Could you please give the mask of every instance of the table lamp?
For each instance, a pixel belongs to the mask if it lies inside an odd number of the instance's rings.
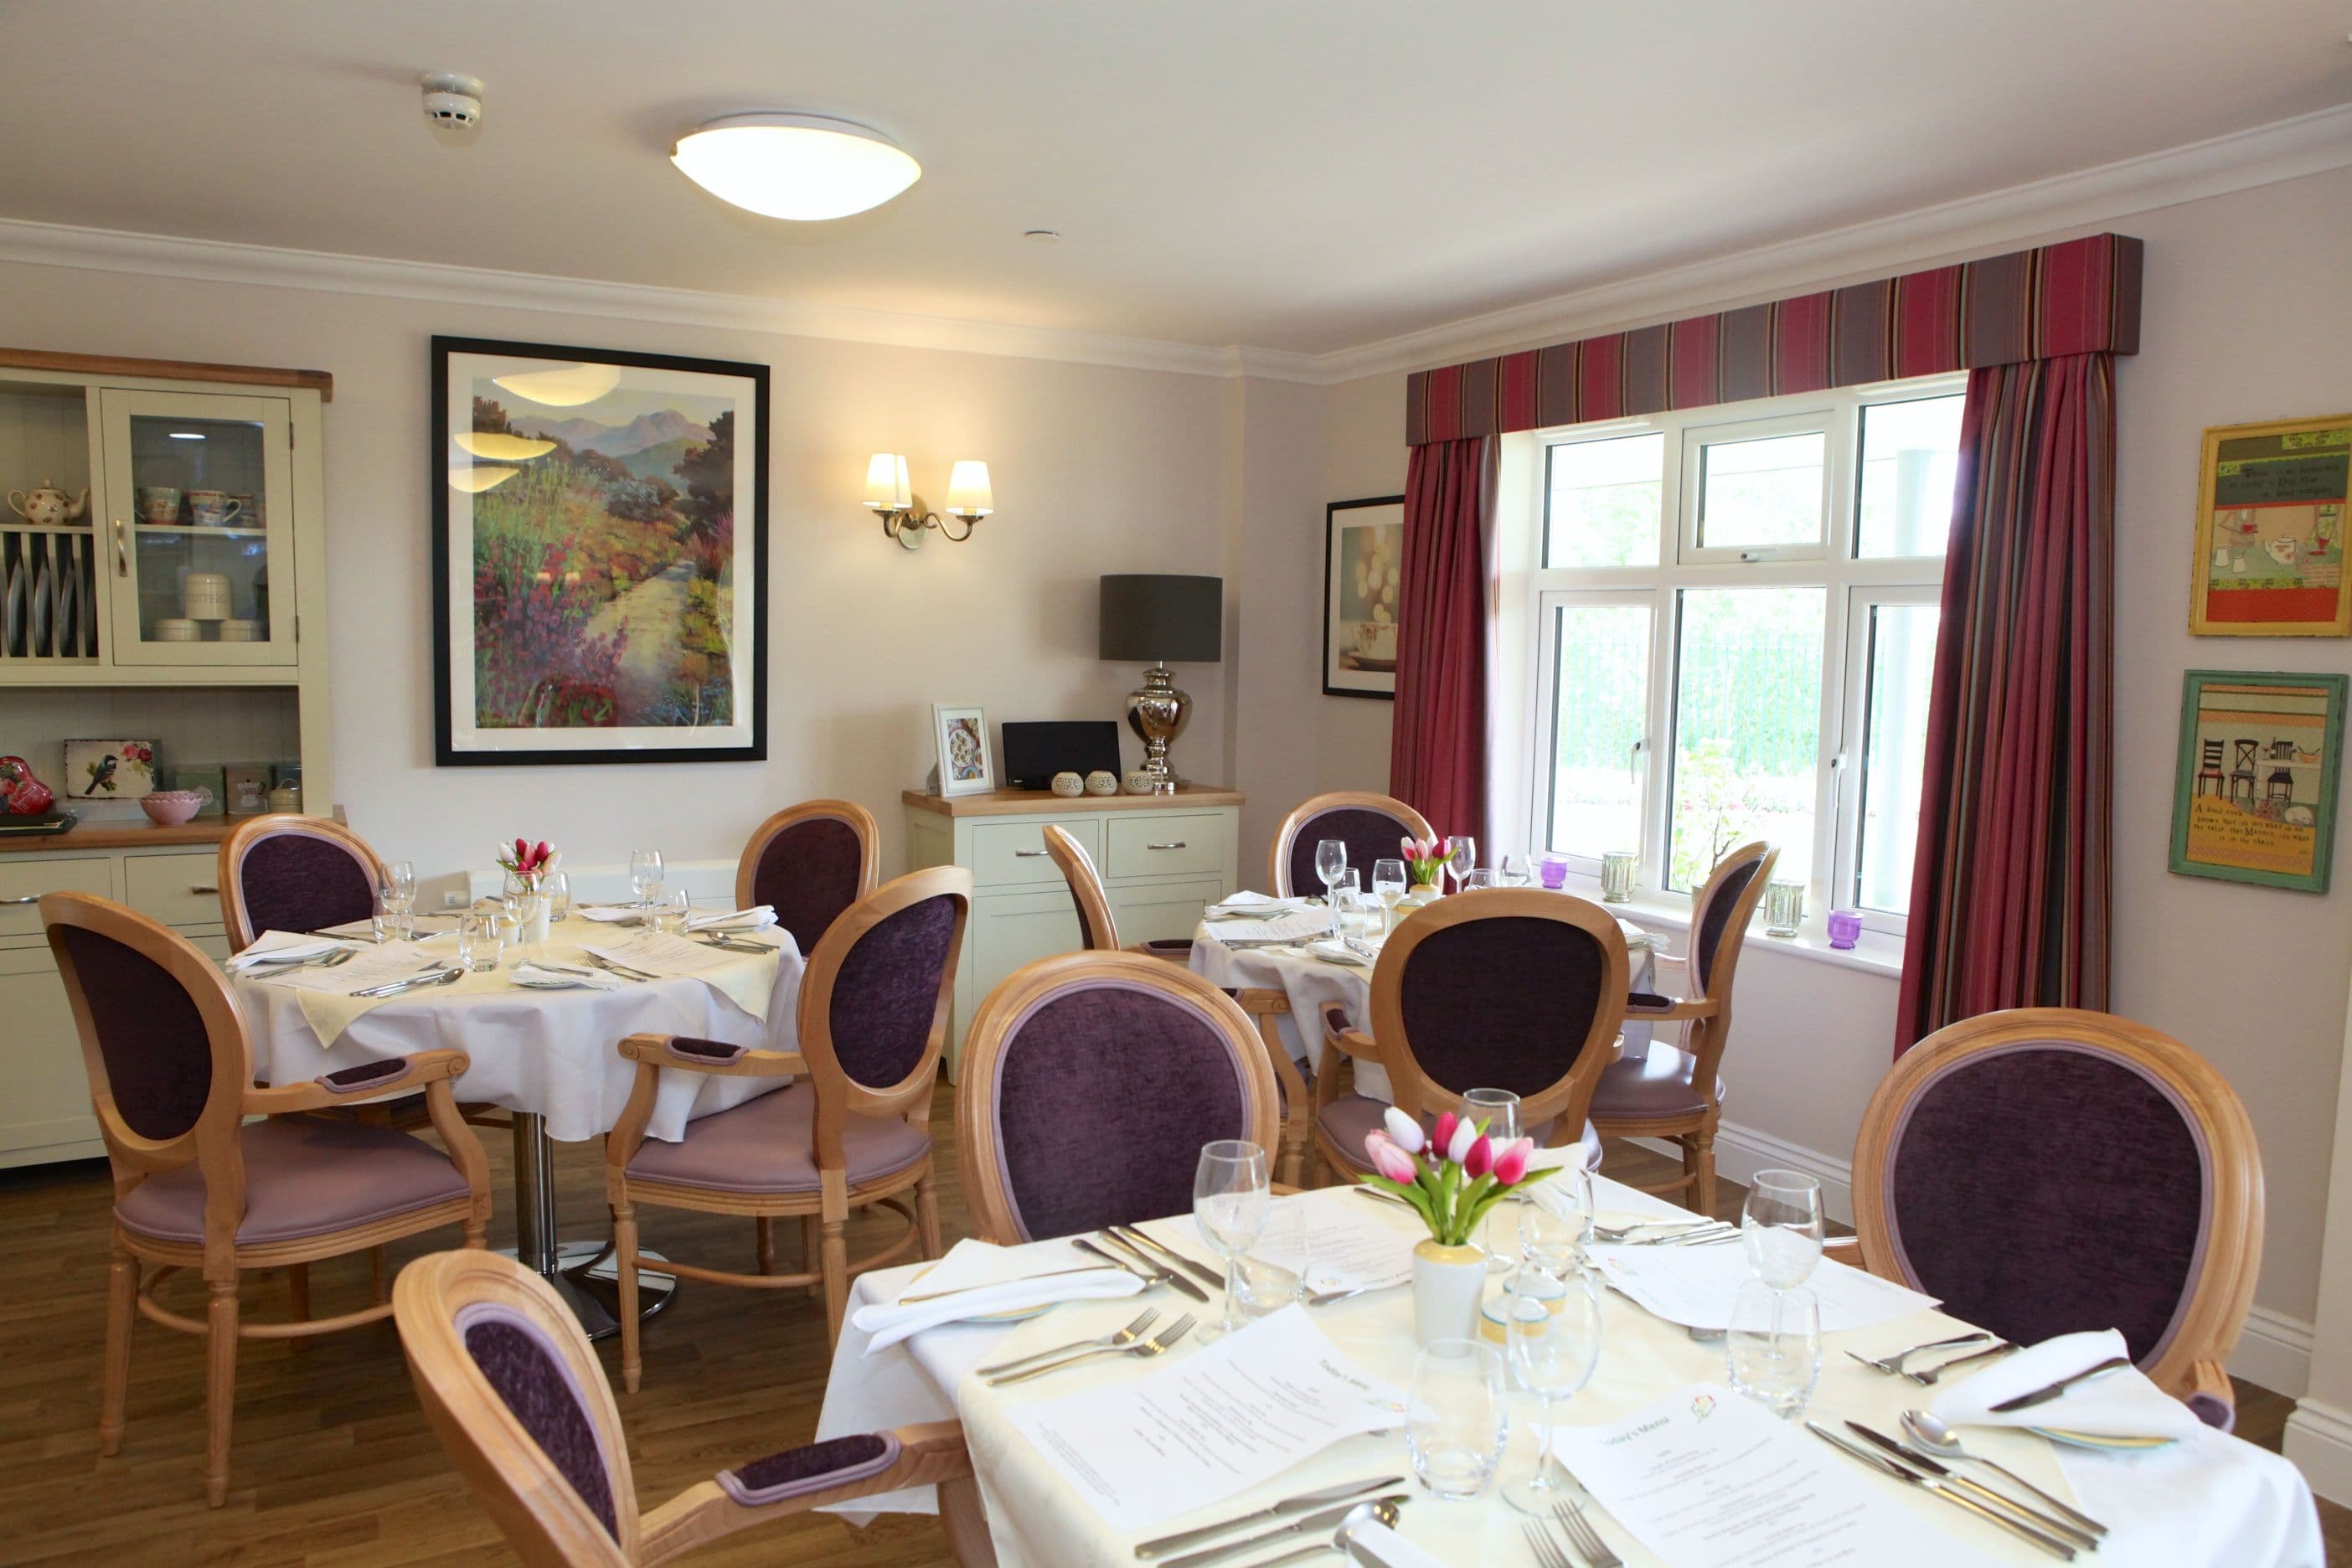
[[[1171,793],[1179,781],[1168,757],[1170,742],[1184,727],[1191,710],[1190,695],[1174,688],[1168,662],[1220,662],[1222,655],[1222,578],[1177,574],[1104,574],[1100,579],[1098,657],[1105,661],[1150,662],[1142,685],[1128,696],[1128,721],[1145,744],[1144,772],[1154,779],[1154,793]]]

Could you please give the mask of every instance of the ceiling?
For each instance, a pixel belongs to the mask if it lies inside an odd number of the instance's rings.
[[[1937,5],[1874,0],[249,0],[194,6],[142,0],[9,0],[0,12],[11,89],[0,99],[0,216],[1194,343],[1326,353],[1479,313],[2125,159],[2352,101],[2352,6],[2344,0],[1988,0]],[[671,141],[706,118],[762,108],[830,112],[884,129],[922,161],[924,179],[885,208],[829,225],[789,225],[734,211],[688,183],[666,161]],[[456,138],[425,124],[415,77],[425,69],[466,71],[487,81],[483,126]],[[1033,226],[1062,231],[1056,246],[1022,240]]]

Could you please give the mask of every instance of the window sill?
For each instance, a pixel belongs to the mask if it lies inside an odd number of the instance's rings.
[[[1843,950],[1830,946],[1824,926],[1810,919],[1795,938],[1766,937],[1759,925],[1750,927],[1748,951],[1780,952],[1814,963],[1892,978],[1900,978],[1904,954],[1904,941],[1896,936],[1864,931],[1854,948]],[[1691,914],[1687,903],[1637,897],[1632,902],[1603,906],[1635,924],[1653,930],[1666,928],[1683,936],[1675,963],[1686,954]],[[1563,890],[1599,902],[1599,879],[1570,872]]]

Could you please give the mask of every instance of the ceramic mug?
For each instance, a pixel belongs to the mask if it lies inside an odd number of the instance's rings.
[[[242,513],[241,504],[225,492],[206,489],[186,491],[186,499],[193,521],[198,525],[212,527],[226,526]]]
[[[1058,797],[1074,798],[1082,795],[1085,791],[1085,784],[1079,774],[1074,772],[1063,771],[1053,775],[1050,784],[1051,792]]]
[[[172,524],[177,522],[182,500],[182,492],[173,487],[140,487],[135,490],[137,513],[142,521],[152,524]]]

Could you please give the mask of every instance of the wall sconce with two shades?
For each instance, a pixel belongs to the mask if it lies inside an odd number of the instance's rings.
[[[962,521],[963,531],[956,533],[940,513],[923,510],[910,487],[908,461],[904,454],[877,453],[870,459],[863,504],[879,516],[886,534],[909,552],[920,547],[929,531],[935,530],[955,542],[969,540],[978,521],[994,510],[990,477],[985,461],[963,458],[953,463],[950,476],[946,516]]]

